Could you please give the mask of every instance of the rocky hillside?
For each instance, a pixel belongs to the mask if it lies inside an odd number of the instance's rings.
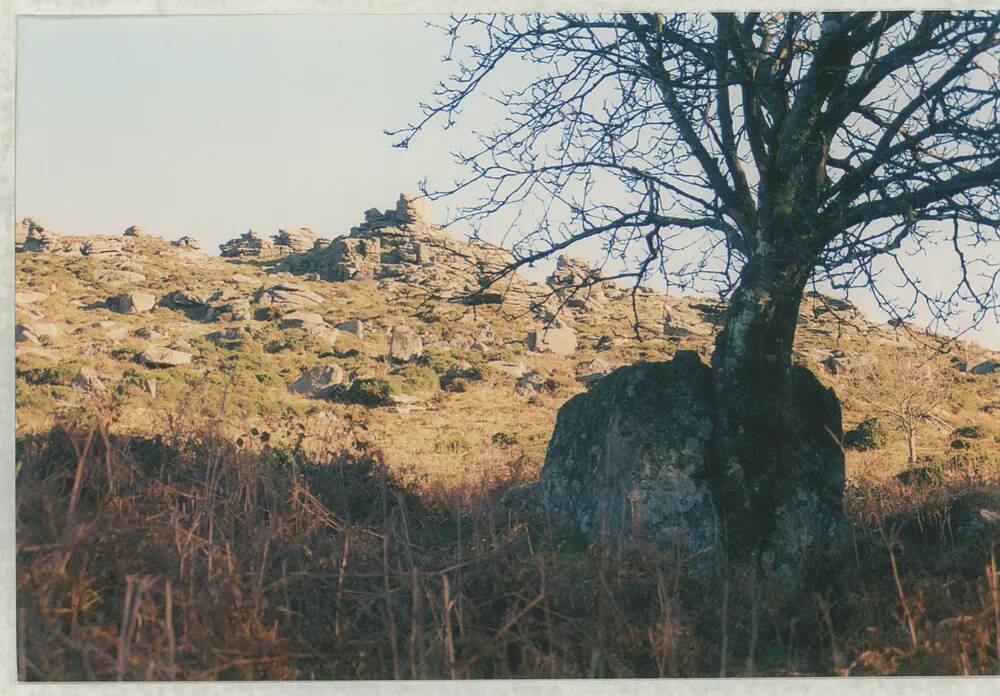
[[[220,246],[222,256],[205,253],[191,236],[168,242],[133,225],[120,235],[80,237],[61,235],[28,218],[16,229],[16,407],[18,436],[47,430],[55,423],[96,408],[113,432],[152,435],[170,432],[184,424],[215,424],[244,448],[299,447],[313,455],[341,447],[348,440],[376,447],[403,480],[452,488],[512,462],[532,472],[540,467],[558,407],[620,364],[664,359],[681,349],[693,349],[708,359],[722,306],[711,298],[663,295],[641,286],[634,297],[640,323],[634,330],[632,289],[605,282],[574,290],[594,275],[586,263],[563,256],[545,285],[515,276],[484,290],[483,283],[510,258],[503,249],[458,240],[429,220],[418,199],[403,195],[394,209],[365,211],[364,221],[344,236],[328,240],[307,229],[281,230],[269,239],[250,231]],[[948,353],[934,353],[932,338],[903,326],[875,325],[847,302],[811,293],[802,307],[795,356],[842,397],[846,430],[875,415],[886,435],[872,446],[848,453],[848,474],[892,475],[907,465],[905,437],[885,405],[894,396],[884,388],[916,362],[940,397],[921,423],[917,449],[927,462],[948,463],[959,449],[989,457],[996,452],[1000,427],[1000,356],[975,345],[954,344]]]

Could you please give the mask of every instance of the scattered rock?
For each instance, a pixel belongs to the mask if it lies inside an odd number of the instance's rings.
[[[339,365],[326,365],[316,367],[303,371],[297,379],[288,387],[291,392],[314,398],[326,398],[334,388],[342,383],[344,379],[344,371]]]
[[[230,240],[220,245],[221,256],[233,258],[246,257],[273,257],[281,254],[281,250],[277,248],[271,240],[265,239],[256,234],[254,230],[250,229],[238,238]]]
[[[578,381],[582,382],[589,385],[603,378],[611,372],[611,366],[604,360],[597,358],[577,365]]]
[[[170,243],[174,246],[184,249],[195,251],[201,249],[200,242],[195,238],[189,235],[185,235]]]
[[[273,237],[275,245],[287,248],[290,252],[297,253],[304,253],[310,251],[314,246],[317,239],[316,235],[308,228],[300,228],[296,230],[279,229],[278,234]]]
[[[488,367],[496,371],[518,379],[522,377],[526,372],[526,367],[524,362],[511,362],[499,360],[494,360],[486,362]]]
[[[81,244],[80,250],[83,255],[91,257],[106,257],[115,256],[121,254],[123,249],[123,244],[121,238],[93,238]]]
[[[39,345],[41,342],[38,336],[27,326],[23,324],[19,324],[15,326],[15,343],[29,343]]]
[[[354,335],[360,340],[364,340],[366,326],[364,322],[357,319],[340,322],[336,327],[338,329]]]
[[[107,391],[107,388],[102,381],[96,371],[89,367],[83,366],[72,380],[72,386],[81,390],[92,393],[103,393]]]
[[[290,328],[303,328],[308,325],[328,327],[323,317],[316,313],[299,310],[284,315],[279,322],[279,328],[285,329]]]
[[[112,299],[111,303],[116,312],[127,314],[134,314],[147,312],[153,309],[156,303],[156,296],[150,293],[142,292],[132,292],[119,295]]]
[[[391,358],[400,361],[407,361],[420,356],[423,352],[423,341],[419,334],[415,331],[407,327],[400,326],[392,329],[389,351]]]
[[[1000,364],[991,360],[986,360],[968,369],[969,373],[977,375],[988,375],[1000,370]]]
[[[48,298],[47,294],[41,292],[31,291],[15,292],[15,307],[22,307],[44,301]]]
[[[264,290],[258,298],[258,304],[263,307],[303,307],[316,306],[324,303],[324,298],[302,286],[289,283],[285,283],[272,286]]]
[[[138,358],[142,362],[151,367],[172,367],[187,364],[191,362],[193,356],[191,353],[164,347],[151,346],[139,354]]]
[[[577,338],[575,332],[567,326],[558,327],[553,325],[546,327],[539,327],[530,333],[527,340],[528,347],[537,352],[549,352],[564,356],[572,355],[577,350]]]

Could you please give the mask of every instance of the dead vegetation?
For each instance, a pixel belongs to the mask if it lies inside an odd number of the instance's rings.
[[[113,435],[93,415],[17,442],[18,670],[25,680],[310,679],[949,674],[1000,673],[1000,601],[996,523],[988,514],[1000,498],[996,469],[950,472],[945,480],[928,483],[854,477],[845,500],[855,531],[852,545],[815,564],[801,588],[775,588],[755,575],[697,576],[682,555],[645,550],[622,551],[555,535],[546,525],[526,524],[496,505],[501,493],[529,476],[516,455],[487,470],[476,484],[453,489],[403,485],[383,467],[380,452],[359,433],[330,442],[323,461],[258,439],[238,445],[216,432],[184,430],[149,439]]]

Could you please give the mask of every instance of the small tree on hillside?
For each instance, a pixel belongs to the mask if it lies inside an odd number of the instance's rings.
[[[432,196],[478,191],[478,202],[458,210],[458,218],[477,222],[505,210],[515,213],[509,235],[517,259],[494,280],[585,240],[599,240],[606,259],[625,269],[608,277],[641,280],[659,269],[677,286],[698,277],[716,281],[730,303],[712,358],[715,387],[714,472],[734,485],[719,486],[718,503],[725,511],[751,511],[738,524],[767,530],[774,484],[791,464],[791,353],[800,302],[810,281],[828,281],[840,288],[867,286],[890,307],[878,274],[889,269],[913,296],[944,317],[959,300],[975,303],[978,318],[996,310],[998,268],[986,245],[996,244],[1000,205],[1000,80],[998,64],[1000,14],[985,12],[871,12],[466,16],[453,18],[446,29],[452,39],[455,72],[437,88],[421,119],[395,133],[402,147],[435,120],[453,127],[474,95],[486,94],[506,107],[497,124],[478,131],[479,145],[457,157],[471,176]],[[927,292],[908,263],[908,256],[938,240],[953,257],[954,290],[943,294]]]
[[[877,412],[890,418],[900,429],[906,438],[908,450],[908,464],[916,464],[917,433],[929,420],[939,420],[934,413],[946,400],[945,384],[939,367],[925,358],[895,354],[891,360],[873,361],[851,372],[852,393]]]

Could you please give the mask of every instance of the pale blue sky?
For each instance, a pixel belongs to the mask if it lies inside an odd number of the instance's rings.
[[[347,233],[369,207],[390,207],[401,191],[414,191],[424,176],[440,188],[460,175],[448,154],[470,142],[464,130],[428,129],[406,150],[394,149],[382,129],[402,126],[418,115],[418,103],[429,98],[436,82],[455,66],[440,62],[449,42],[442,32],[425,26],[427,17],[399,15],[260,16],[73,18],[21,18],[18,25],[16,216],[35,216],[51,229],[68,234],[119,233],[134,222],[170,239],[190,233],[208,250],[250,228],[269,235],[281,227],[307,226],[328,237]],[[976,332],[975,340],[1000,349],[1000,326],[993,317]],[[485,128],[498,113],[474,104],[468,125]],[[928,278],[938,272],[931,254],[913,265]],[[860,292],[850,298],[869,311],[874,304]],[[443,220],[446,211],[436,204],[436,216]],[[884,321],[885,315],[872,311],[872,319]]]

